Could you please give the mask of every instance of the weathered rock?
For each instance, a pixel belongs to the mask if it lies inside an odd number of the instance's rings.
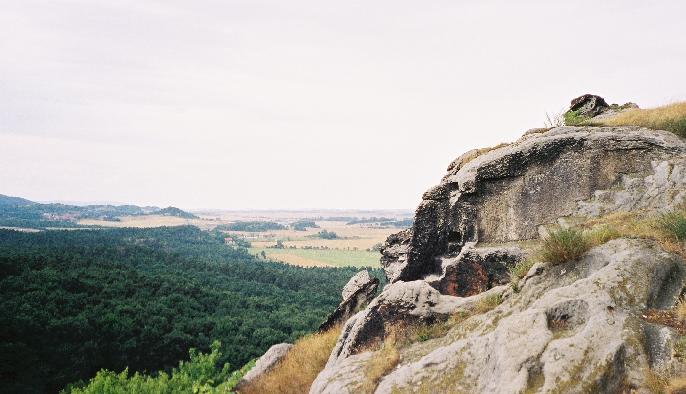
[[[280,343],[272,346],[257,360],[255,366],[246,373],[237,386],[239,387],[248,383],[262,376],[268,372],[282,360],[293,345],[286,343]]]
[[[531,134],[515,143],[491,150],[459,166],[455,165],[444,177],[439,187],[432,188],[417,208],[413,228],[390,237],[383,248],[381,263],[390,282],[415,280],[443,275],[443,261],[458,256],[466,242],[502,242],[519,241],[538,238],[540,227],[557,222],[560,217],[594,216],[625,210],[662,210],[671,208],[682,200],[686,192],[684,180],[686,153],[686,144],[672,133],[637,127],[557,127],[544,132]]]
[[[590,118],[597,116],[610,108],[610,107],[601,96],[585,94],[572,100],[570,107],[570,111],[575,111],[577,115]]]
[[[663,252],[650,240],[617,240],[594,249],[579,262],[555,267],[533,266],[521,293],[510,297],[500,306],[491,312],[470,319],[457,326],[444,337],[416,344],[402,350],[400,365],[383,378],[376,393],[411,392],[519,393],[528,390],[532,392],[590,392],[609,393],[635,391],[644,392],[647,368],[667,367],[671,360],[674,333],[645,322],[640,317],[645,308],[668,308],[676,301],[686,279],[683,262],[678,256]],[[311,393],[357,393],[368,369],[372,353],[364,352],[347,357],[332,358],[312,386]]]
[[[457,257],[446,257],[442,259],[442,275],[435,278],[425,276],[424,280],[444,294],[465,297],[481,293],[496,286],[505,284],[510,282],[509,270],[525,258],[525,254],[519,247],[474,247],[471,243],[465,245]]]
[[[462,298],[448,295],[443,295],[424,281],[415,281],[411,282],[398,282],[385,287],[384,291],[370,303],[366,309],[357,313],[346,322],[336,345],[328,362],[332,363],[356,353],[367,345],[384,338],[389,328],[399,324],[426,323],[438,322],[461,310],[465,311],[469,309],[484,296],[502,293],[507,287],[501,286],[479,296]]]
[[[365,305],[369,303],[376,293],[379,282],[377,278],[371,277],[367,271],[363,270],[354,275],[344,287],[342,291],[342,301],[333,313],[327,318],[325,322],[320,325],[319,331],[325,331],[336,325],[344,322]]]
[[[370,286],[374,281],[372,277],[369,274],[367,270],[362,270],[353,276],[344,287],[341,294],[343,301],[347,300],[356,293],[362,289]]]
[[[664,252],[653,241],[618,239],[595,248],[579,261],[552,267],[537,266],[530,271],[520,293],[509,297],[497,308],[485,314],[472,317],[451,330],[445,337],[413,345],[402,351],[400,365],[382,379],[375,393],[418,392],[424,389],[435,392],[505,393],[538,392],[584,392],[613,393],[646,390],[646,368],[660,368],[671,362],[673,335],[670,330],[660,329],[640,318],[646,308],[666,309],[675,304],[686,281],[684,263],[679,256]]]

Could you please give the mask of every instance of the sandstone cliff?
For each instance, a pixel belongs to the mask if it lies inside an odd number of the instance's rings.
[[[366,307],[347,320],[326,366],[312,385],[310,393],[404,392],[449,393],[648,392],[665,389],[669,380],[685,373],[686,330],[671,311],[684,291],[686,276],[681,239],[661,238],[652,223],[662,213],[678,209],[686,194],[686,144],[670,132],[637,127],[559,127],[532,130],[515,142],[489,150],[471,151],[454,161],[438,185],[425,192],[412,228],[389,237],[382,251],[382,261],[389,283]],[[559,262],[546,261],[541,251],[548,235],[570,227],[593,239],[578,257]],[[635,106],[610,107],[594,95],[572,104],[588,118]]]

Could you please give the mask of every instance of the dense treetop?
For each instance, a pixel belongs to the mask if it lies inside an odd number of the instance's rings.
[[[355,272],[356,268],[301,268],[256,259],[244,249],[225,246],[221,233],[201,231],[193,226],[167,228],[54,231],[29,234],[0,229],[0,392],[54,392],[73,382],[90,378],[100,369],[152,372],[171,369],[187,356],[190,347],[208,351],[213,340],[221,341],[221,363],[229,362],[233,369],[260,355],[274,343],[293,340],[315,329],[339,301],[341,288]]]

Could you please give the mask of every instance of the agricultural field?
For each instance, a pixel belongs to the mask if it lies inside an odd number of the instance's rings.
[[[77,221],[83,225],[96,225],[106,227],[128,227],[143,228],[167,226],[193,225],[205,230],[220,229],[227,237],[227,243],[232,243],[231,237],[236,237],[251,243],[250,252],[260,258],[306,267],[321,266],[332,266],[379,267],[380,254],[378,248],[390,234],[400,231],[402,228],[378,222],[350,223],[356,219],[364,221],[374,217],[401,220],[411,217],[411,212],[386,210],[374,211],[345,211],[341,210],[301,211],[274,211],[215,211],[193,212],[200,217],[196,219],[188,219],[171,216],[151,215],[118,217],[119,221],[111,221],[88,219]],[[233,224],[246,222],[267,222],[277,225],[280,229],[261,231],[237,231],[231,230]],[[292,224],[302,220],[314,222],[316,226],[298,230]],[[321,238],[320,231],[335,233],[335,238]]]
[[[379,259],[381,255],[378,251],[374,252],[365,250],[322,249],[298,249],[286,248],[282,249],[264,248],[249,248],[250,253],[260,257],[264,251],[267,260],[279,261],[294,265],[306,267],[323,266],[332,266],[341,267],[345,266],[366,267],[379,267]]]

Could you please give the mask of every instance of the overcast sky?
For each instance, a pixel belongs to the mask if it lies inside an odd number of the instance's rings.
[[[114,201],[191,208],[415,208],[424,190],[438,182],[451,160],[468,149],[514,140],[528,128],[542,127],[546,112],[560,112],[574,96],[589,92],[602,95],[610,102],[633,101],[646,108],[686,98],[686,1],[371,1],[276,1],[0,0],[0,193],[40,200]]]

